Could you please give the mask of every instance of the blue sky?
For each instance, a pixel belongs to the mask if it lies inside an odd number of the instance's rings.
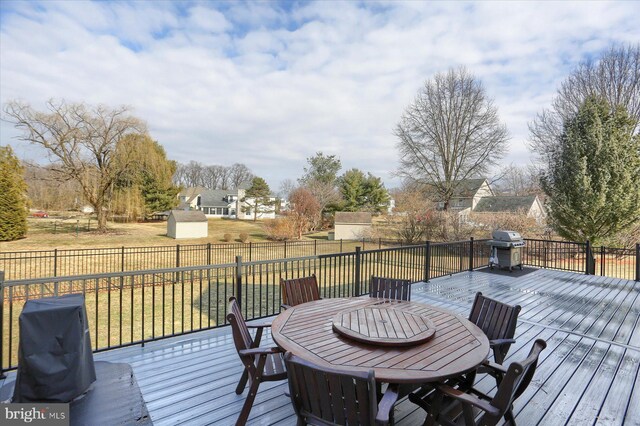
[[[482,81],[511,134],[510,151],[503,163],[527,164],[531,157],[526,147],[528,135],[527,124],[552,101],[556,88],[578,63],[598,55],[614,43],[637,43],[640,39],[637,18],[640,14],[640,2],[328,2],[85,2],[78,1],[0,2],[0,103],[19,98],[41,109],[48,98],[60,98],[94,104],[131,105],[135,114],[147,122],[152,136],[165,147],[170,158],[183,162],[194,160],[207,164],[244,163],[277,190],[282,180],[299,178],[308,158],[318,151],[340,156],[344,170],[355,167],[382,177],[389,187],[399,183],[392,175],[398,164],[393,128],[426,79],[451,67],[465,66]],[[42,154],[15,140],[16,132],[9,123],[0,123],[0,145],[11,144],[19,156],[38,161]]]

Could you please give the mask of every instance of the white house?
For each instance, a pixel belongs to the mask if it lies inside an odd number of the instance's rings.
[[[167,222],[167,236],[175,239],[192,238],[204,238],[208,236],[208,221],[206,216],[200,211],[194,210],[190,211],[182,210],[172,210],[169,215]]]
[[[185,209],[189,209],[202,211],[208,217],[214,217],[235,218],[247,220],[253,220],[256,213],[249,207],[253,205],[253,199],[247,199],[243,202],[246,193],[246,189],[240,188],[233,190],[210,190],[200,187],[192,187],[181,191],[178,195],[180,202],[180,208]],[[271,219],[275,218],[275,209],[270,207],[269,211],[258,211],[258,218],[263,219]],[[275,201],[275,196],[269,200]]]

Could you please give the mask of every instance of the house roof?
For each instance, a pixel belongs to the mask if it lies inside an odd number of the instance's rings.
[[[482,197],[477,204],[473,212],[516,212],[522,210],[529,211],[536,199],[536,195],[531,195],[529,196],[504,196]]]
[[[473,197],[474,195],[486,180],[485,178],[478,178],[476,179],[466,179],[458,181],[456,187],[454,191],[453,197],[457,197],[461,198],[468,197]]]
[[[179,197],[187,197],[187,203],[191,203],[195,197],[196,197],[202,193],[207,191],[207,189],[203,187],[199,186],[195,187],[189,187],[184,189],[179,193]]]
[[[207,218],[202,211],[194,210],[189,211],[181,210],[172,210],[169,217],[173,216],[176,222],[206,222]]]
[[[372,223],[372,214],[368,212],[336,212],[334,222],[337,224],[368,224]]]
[[[230,195],[238,196],[238,190],[207,190],[201,193],[201,207],[228,207],[229,203],[226,199],[227,196]]]

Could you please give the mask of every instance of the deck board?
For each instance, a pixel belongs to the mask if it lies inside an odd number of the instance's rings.
[[[640,283],[618,279],[547,270],[537,270],[519,277],[481,272],[468,272],[434,279],[428,283],[415,283],[412,292],[412,300],[426,303],[467,316],[476,291],[511,304],[521,304],[522,310],[516,332],[516,340],[505,363],[525,357],[535,339],[544,338],[549,346],[541,354],[538,370],[531,385],[515,404],[514,411],[519,425],[640,425]],[[97,353],[96,360],[131,363],[154,423],[158,425],[233,425],[247,394],[236,395],[234,390],[242,370],[228,327],[213,330],[115,350]],[[286,382],[262,384],[249,420],[249,425],[295,425],[292,405],[284,395]],[[423,411],[404,398],[395,407],[396,425],[418,425],[425,419]],[[496,387],[491,376],[479,377],[477,387],[489,393]],[[263,346],[274,344],[267,331],[263,339]],[[13,381],[14,373],[10,373],[7,382]]]

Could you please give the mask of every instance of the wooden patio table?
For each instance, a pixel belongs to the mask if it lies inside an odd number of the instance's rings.
[[[377,381],[386,383],[413,384],[432,382],[459,375],[474,369],[488,358],[490,342],[481,330],[466,319],[443,309],[421,303],[357,297],[324,299],[294,306],[279,314],[273,322],[271,329],[273,339],[279,347],[315,364],[331,368],[346,368],[353,371],[367,371],[373,368]]]

